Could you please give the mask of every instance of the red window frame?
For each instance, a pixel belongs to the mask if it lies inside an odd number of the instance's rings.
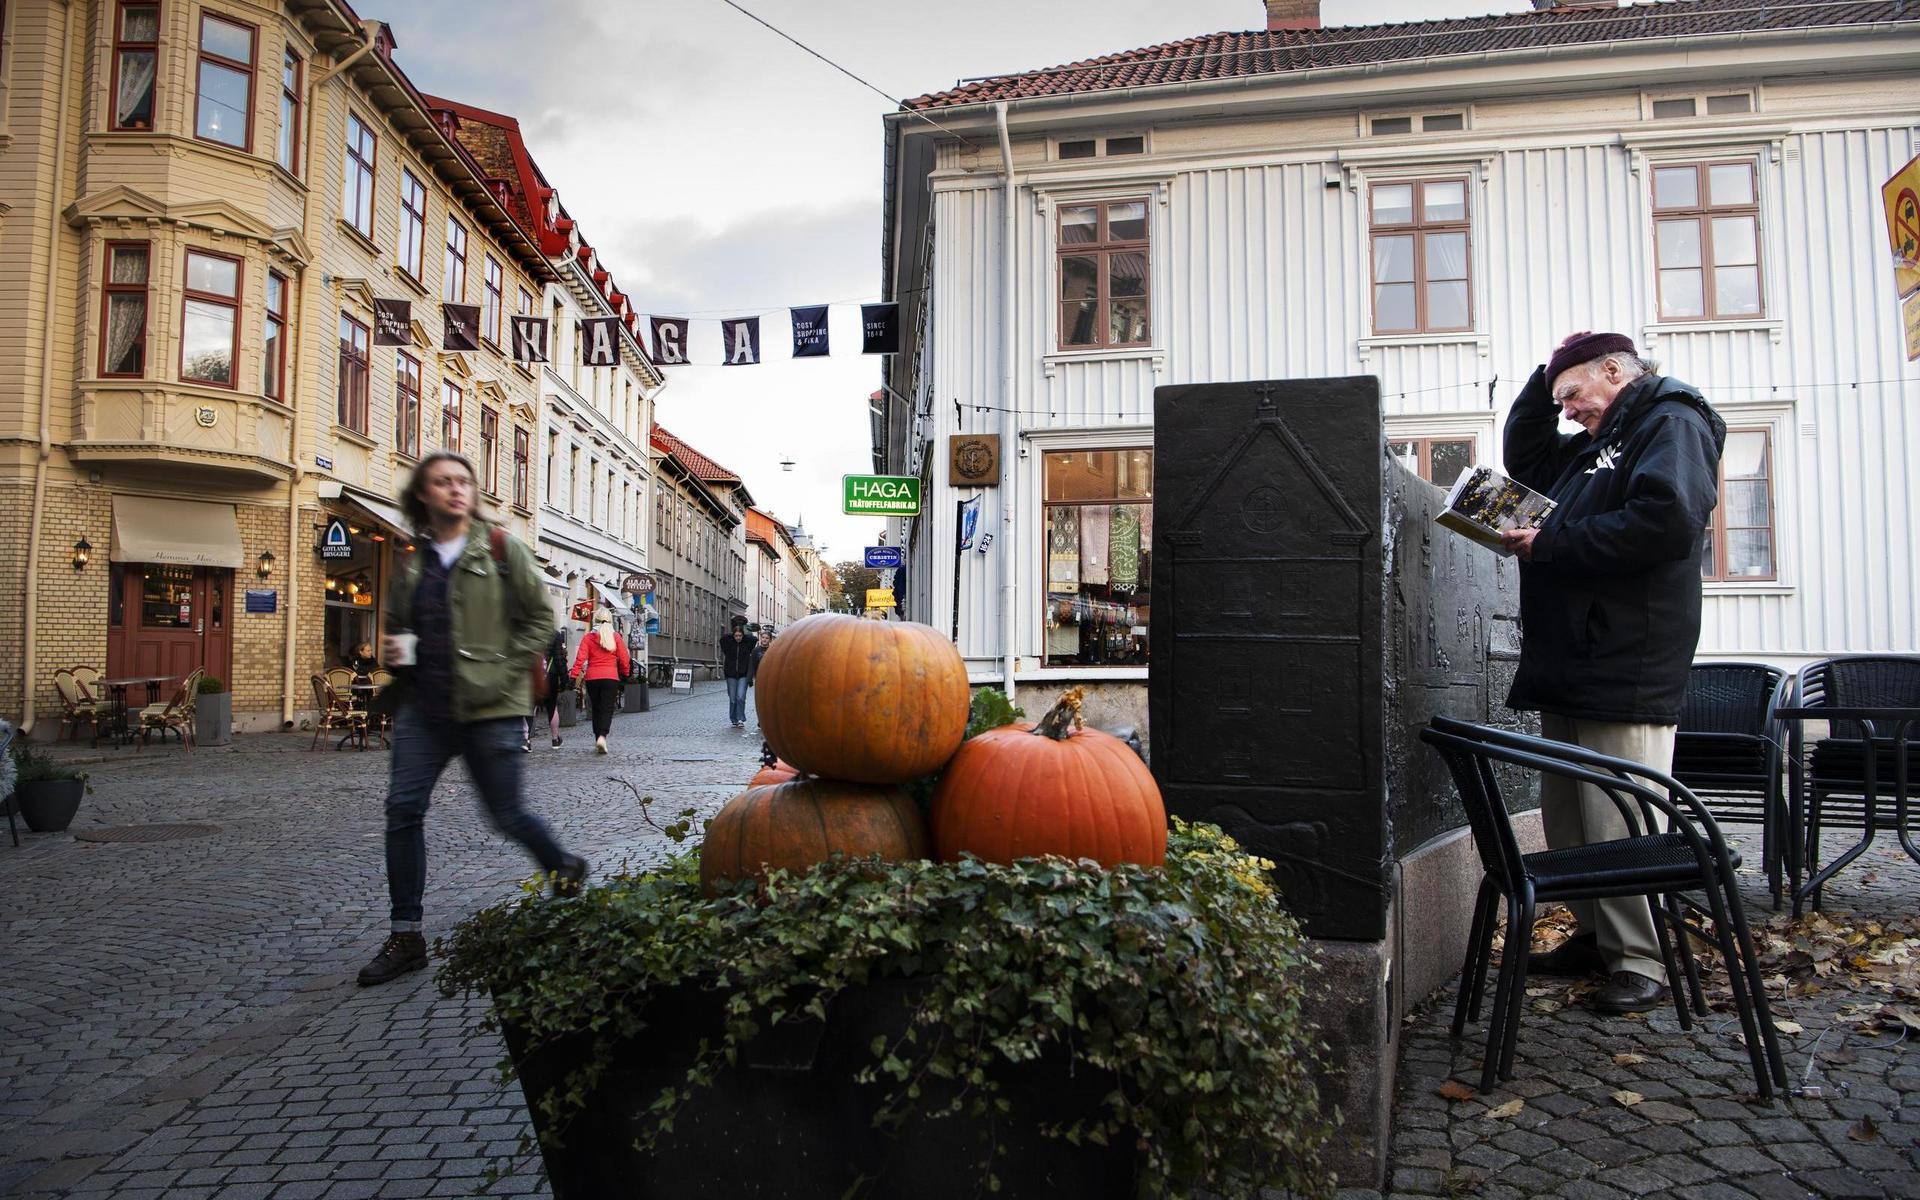
[[[370,328],[343,311],[340,318],[340,348],[336,419],[339,425],[364,436],[367,431],[368,413]]]
[[[146,378],[148,364],[147,343],[152,311],[150,290],[152,277],[153,255],[150,241],[106,241],[103,269],[103,289],[99,354],[99,373],[101,378]],[[141,370],[133,373],[109,371],[107,356],[112,298],[116,295],[139,294],[143,301],[143,315],[141,332],[135,343],[140,348]],[[113,256],[117,248],[141,248],[147,255],[147,279],[139,284],[115,283],[112,279]]]
[[[396,351],[395,447],[397,452],[407,457],[417,459],[420,455],[422,370],[419,358],[403,351]]]
[[[1662,321],[1761,321],[1767,316],[1760,206],[1760,176],[1754,159],[1724,159],[1652,163],[1650,178],[1657,311]],[[1717,281],[1718,267],[1713,232],[1713,221],[1726,218],[1748,218],[1752,223],[1754,262],[1729,264],[1734,268],[1751,268],[1755,276],[1756,310],[1748,312],[1720,312]],[[1699,261],[1698,267],[1664,268],[1660,261],[1660,227],[1690,221],[1695,222]],[[1700,276],[1701,312],[1697,314],[1669,314],[1665,294],[1667,271],[1697,271]],[[1750,202],[1715,204],[1710,193],[1713,167],[1743,167],[1748,169]],[[1694,175],[1695,204],[1661,206],[1659,202],[1659,177],[1661,173],[1687,169]]]
[[[283,48],[283,59],[281,80],[280,128],[277,133],[276,159],[282,167],[297,178],[302,175],[300,164],[302,103],[300,93],[304,77],[304,60],[289,46]]]
[[[266,291],[263,348],[263,395],[285,402],[285,371],[288,331],[287,312],[288,278],[278,271],[269,271]]]
[[[468,236],[467,231],[451,213],[447,221],[443,275],[443,300],[455,303],[463,303],[466,278],[467,244]]]
[[[161,21],[161,5],[157,3],[122,3],[115,8],[114,53],[112,76],[109,94],[109,128],[116,131],[152,132],[157,124],[159,47],[158,32]],[[119,79],[123,60],[126,53],[151,53],[154,57],[155,73],[148,99],[149,119],[146,123],[122,123],[119,110]],[[151,9],[154,15],[155,41],[133,41],[125,39],[126,17],[128,9]]]
[[[498,495],[498,468],[499,464],[498,441],[498,416],[496,410],[483,405],[480,420],[481,463],[484,491],[490,495]]]
[[[523,509],[529,508],[530,478],[530,431],[523,426],[514,428],[513,499],[513,504]]]
[[[463,433],[464,390],[451,379],[444,379],[442,392],[441,443],[443,447],[460,453]]]
[[[182,275],[181,344],[179,349],[178,378],[183,382],[237,390],[239,377],[238,351],[240,336],[239,312],[244,291],[244,260],[236,256],[190,247],[185,250]],[[228,382],[223,382],[185,376],[185,339],[186,300],[195,300],[231,309],[231,337]],[[235,266],[234,294],[230,297],[185,286],[191,260],[195,255],[230,262]]]
[[[202,10],[200,17],[195,50],[195,109],[194,113],[195,139],[251,154],[255,119],[254,103],[261,32],[257,26],[237,19],[227,13]],[[242,141],[238,144],[200,134],[199,105],[201,98],[201,68],[209,62],[244,74],[246,78],[245,124]],[[248,30],[250,58],[244,62],[211,52],[206,49],[206,26],[209,21],[218,21]]]
[[[342,188],[342,215],[347,224],[371,240],[374,236],[378,136],[371,126],[350,111],[347,115],[345,154]],[[365,210],[365,225],[361,224],[360,215],[363,202]]]
[[[500,341],[500,327],[504,297],[504,277],[501,265],[491,254],[484,255],[483,272],[484,297],[482,319],[482,336],[489,342],[497,346]]]
[[[422,280],[424,273],[424,234],[427,203],[427,194],[424,184],[407,168],[402,167],[401,188],[401,233],[399,249],[399,265],[417,282]]]
[[[1060,351],[1071,351],[1148,346],[1152,345],[1152,203],[1147,197],[1128,197],[1106,200],[1059,204],[1055,224],[1056,256],[1056,343]],[[1138,340],[1111,341],[1111,263],[1116,254],[1140,254],[1143,259],[1143,295],[1119,298],[1139,301],[1143,307],[1144,337]],[[1097,258],[1095,290],[1093,296],[1068,299],[1065,260],[1072,258]],[[1116,205],[1140,204],[1147,233],[1139,239],[1114,239],[1110,233],[1110,210]],[[1068,244],[1063,238],[1067,211],[1094,208],[1096,215],[1094,241]],[[1095,302],[1094,340],[1087,342],[1068,342],[1069,310],[1089,300]]]
[[[1452,176],[1442,178],[1381,180],[1370,185],[1368,199],[1369,243],[1369,294],[1374,336],[1391,336],[1467,332],[1474,328],[1472,201],[1471,185],[1466,177]],[[1465,324],[1457,325],[1434,325],[1429,307],[1429,278],[1427,262],[1427,241],[1430,236],[1456,234],[1464,236],[1464,282],[1466,294]],[[1395,280],[1383,284],[1378,278],[1378,258],[1373,242],[1382,237],[1412,237],[1414,274],[1411,281]],[[1414,289],[1415,313],[1411,328],[1386,327],[1381,324],[1378,299],[1380,286],[1400,286],[1410,282]],[[1430,219],[1426,217],[1426,188],[1438,184],[1452,184],[1462,188],[1462,215],[1458,218]],[[1376,195],[1381,188],[1411,187],[1410,219],[1403,222],[1381,222],[1376,215]],[[1449,278],[1436,282],[1457,282]]]

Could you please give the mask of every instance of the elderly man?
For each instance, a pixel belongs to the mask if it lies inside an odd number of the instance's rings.
[[[1508,703],[1514,709],[1540,711],[1544,736],[1669,770],[1677,720],[1699,631],[1704,534],[1714,505],[1725,424],[1693,386],[1660,375],[1621,333],[1581,333],[1569,337],[1533,375],[1512,406],[1504,432],[1507,473],[1558,503],[1541,528],[1504,535],[1521,563],[1522,655]],[[1552,954],[1533,956],[1529,970],[1552,974],[1606,973],[1608,981],[1590,997],[1593,1007],[1608,1014],[1647,1011],[1664,1001],[1664,972],[1648,902],[1635,896],[1574,904],[1580,935]],[[1543,822],[1549,847],[1561,848],[1628,836],[1626,824],[1604,792],[1549,776],[1542,783]],[[1562,435],[1557,417],[1584,430]]]

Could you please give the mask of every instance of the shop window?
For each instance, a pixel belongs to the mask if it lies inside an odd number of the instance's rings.
[[[530,498],[529,473],[530,469],[530,431],[516,426],[514,433],[513,486],[513,504],[523,509],[529,508]]]
[[[1653,172],[1654,211],[1659,307],[1662,320],[1731,319],[1762,316],[1764,309],[1759,258],[1757,178],[1752,160],[1658,165]]]
[[[1373,331],[1377,335],[1409,334],[1464,331],[1471,328],[1469,248],[1470,236],[1466,179],[1441,179],[1373,184],[1370,194],[1370,226],[1372,250]]]
[[[239,259],[191,250],[186,255],[180,379],[227,387],[235,386],[241,265]]]
[[[493,409],[483,406],[480,419],[481,463],[481,481],[483,489],[489,495],[498,495],[499,454],[497,413]]]
[[[342,312],[339,327],[339,355],[337,393],[337,421],[342,427],[366,435],[368,424],[369,358],[369,327]]]
[[[443,277],[443,300],[458,303],[463,301],[465,292],[467,256],[467,231],[450,215],[447,222]]]
[[[262,367],[262,393],[267,397],[284,401],[287,336],[287,279],[278,272],[268,272],[266,295]]]
[[[464,393],[462,388],[450,380],[443,380],[441,419],[441,446],[456,452],[461,452],[463,433],[463,417]]]
[[[123,4],[118,7],[114,65],[112,129],[129,131],[150,131],[154,128],[155,100],[160,11],[159,4]]]
[[[196,99],[196,137],[244,150],[250,149],[255,30],[252,26],[203,12],[200,25]]]
[[[298,157],[302,107],[303,63],[290,47],[283,50],[282,85],[276,147],[276,161],[291,174],[300,175]]]
[[[1405,466],[1421,478],[1442,488],[1450,488],[1461,472],[1475,464],[1476,442],[1472,437],[1460,438],[1415,438],[1389,439],[1389,451],[1402,461]]]
[[[111,377],[137,378],[145,376],[150,248],[147,243],[109,242],[107,246],[107,268],[104,288],[101,365],[101,375]]]
[[[396,416],[395,447],[398,452],[410,458],[418,458],[420,453],[421,391],[422,386],[420,361],[406,352],[396,352]]]
[[[1147,664],[1152,527],[1152,451],[1146,448],[1084,452],[1051,452],[1044,455],[1047,584],[1043,620],[1046,666],[1143,666]]]
[[[427,194],[423,183],[409,170],[402,167],[401,196],[401,222],[398,254],[400,266],[411,275],[416,282],[424,278],[424,237]]]
[[[1769,430],[1765,428],[1729,429],[1720,463],[1719,497],[1709,525],[1710,549],[1701,567],[1704,580],[1723,582],[1751,582],[1778,578],[1772,517],[1773,464]]]
[[[375,541],[364,528],[349,526],[352,556],[325,560],[326,575],[323,596],[326,666],[331,667],[345,665],[351,660],[357,647],[375,645],[378,606],[382,569],[380,550],[385,543]]]
[[[1060,206],[1057,233],[1057,270],[1059,282],[1059,347],[1064,350],[1147,345],[1150,341],[1148,204],[1144,199]]]
[[[141,627],[146,628],[192,628],[194,621],[194,567],[170,564],[149,564],[142,567],[143,581],[141,608]]]
[[[484,299],[482,314],[482,334],[490,342],[496,345],[500,344],[504,284],[501,264],[491,254],[484,257],[483,273]]]

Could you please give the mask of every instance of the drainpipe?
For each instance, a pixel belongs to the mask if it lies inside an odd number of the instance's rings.
[[[1001,369],[1002,477],[1001,481],[1003,562],[1002,578],[1004,690],[1010,702],[1015,698],[1019,614],[1017,610],[1017,575],[1022,558],[1014,512],[1021,419],[1015,399],[1014,353],[1016,345],[1015,306],[1015,188],[1006,101],[995,104],[995,119],[1003,162],[1002,328]]]
[[[68,138],[69,82],[73,75],[72,38],[73,6],[71,0],[63,0],[62,50],[53,178],[48,193],[48,250],[42,309],[44,315],[40,362],[40,433],[28,533],[24,583],[24,642],[20,736],[30,735],[36,723],[35,709],[37,588],[47,477],[52,450],[51,427],[53,374],[54,330],[59,274],[56,262],[60,248],[60,197],[64,182]]]

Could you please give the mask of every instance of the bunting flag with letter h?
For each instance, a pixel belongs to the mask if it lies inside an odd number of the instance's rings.
[[[550,361],[548,346],[549,324],[547,318],[521,315],[515,315],[510,318],[511,347],[513,361],[520,363],[546,363]]]

